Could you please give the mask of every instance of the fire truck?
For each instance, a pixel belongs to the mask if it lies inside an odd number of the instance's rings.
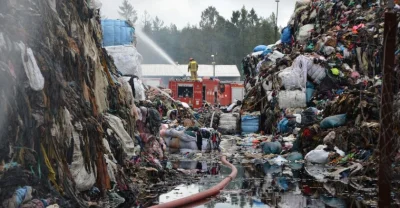
[[[205,100],[208,104],[214,105],[218,103],[222,106],[228,106],[236,100],[242,100],[244,95],[244,87],[243,83],[235,82],[221,81],[217,79],[208,78],[204,78],[200,81],[188,80],[171,80],[169,83],[169,88],[172,92],[172,97],[176,100],[187,103],[195,109],[201,108]]]

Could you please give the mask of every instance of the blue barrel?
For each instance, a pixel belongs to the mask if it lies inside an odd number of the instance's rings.
[[[259,128],[260,117],[258,116],[253,116],[247,115],[242,117],[241,122],[242,133],[253,133],[258,132]]]

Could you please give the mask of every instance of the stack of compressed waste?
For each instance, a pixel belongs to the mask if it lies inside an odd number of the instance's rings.
[[[219,122],[218,131],[221,133],[225,135],[230,135],[235,134],[238,132],[239,114],[240,113],[224,113],[220,115],[222,116],[221,117]]]
[[[150,196],[143,195],[151,184],[159,181],[152,182],[150,177],[144,177],[139,174],[150,174],[176,178],[177,171],[165,169],[165,151],[167,147],[159,134],[162,119],[156,106],[146,104],[144,88],[140,83],[140,56],[132,45],[119,48],[133,53],[121,56],[116,48],[102,48],[103,38],[99,15],[99,1],[12,1],[6,0],[1,2],[0,13],[0,72],[1,76],[0,125],[0,197],[1,207],[65,207],[117,207],[121,205],[145,205]]]
[[[274,135],[270,139],[259,140],[264,155],[293,153],[300,154],[307,164],[306,171],[310,176],[320,180],[331,178],[348,178],[362,175],[370,177],[369,183],[377,178],[376,166],[378,155],[375,151],[378,147],[381,91],[382,79],[383,33],[383,25],[384,6],[372,2],[342,1],[316,1],[302,0],[296,2],[295,11],[289,23],[282,31],[281,40],[275,44],[263,47],[257,46],[252,53],[242,60],[243,71],[246,76],[246,93],[242,108],[242,132]],[[251,123],[252,131],[243,121],[250,113],[260,111],[259,123]],[[331,165],[330,168],[314,169],[312,164]],[[394,137],[399,138],[399,132],[395,129]],[[397,86],[394,93],[398,91]]]

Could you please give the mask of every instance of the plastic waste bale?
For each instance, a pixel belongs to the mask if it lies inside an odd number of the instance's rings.
[[[129,75],[134,75],[140,78],[141,80],[142,73],[142,69],[141,64],[143,60],[142,56],[133,45],[124,45],[122,46],[113,46],[105,47],[109,55],[113,57],[114,61],[115,64],[118,70],[124,74]]]
[[[280,91],[278,97],[279,103],[279,107],[282,108],[303,108],[307,106],[306,103],[306,95],[305,91],[300,90],[297,90],[293,91]]]
[[[236,133],[238,120],[238,115],[236,114],[231,113],[227,113],[225,114],[221,114],[218,129],[218,131],[223,134],[232,134]]]
[[[130,26],[126,20],[118,20],[106,19],[101,21],[101,23],[103,34],[103,46],[107,47],[110,46],[118,46],[129,45],[133,44],[135,40],[134,37],[135,33],[135,29],[131,26]]]
[[[347,118],[346,114],[342,114],[338,115],[332,116],[326,118],[321,121],[320,126],[323,129],[334,128],[345,125],[346,123],[346,118]]]
[[[254,133],[258,131],[259,129],[259,122],[260,116],[258,115],[246,115],[242,117],[241,122],[242,133]]]
[[[261,147],[264,154],[280,154],[282,151],[282,146],[280,142],[276,141],[274,142],[265,142],[261,143]]]

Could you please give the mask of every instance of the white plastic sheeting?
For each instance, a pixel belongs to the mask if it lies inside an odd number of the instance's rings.
[[[143,86],[143,84],[141,80],[135,78],[134,81],[135,95],[135,99],[138,100],[145,100],[146,98],[145,94],[145,90]]]
[[[21,56],[26,75],[28,76],[30,86],[33,90],[38,91],[43,90],[45,81],[43,76],[38,66],[32,50],[31,48],[27,48],[23,42],[19,43],[19,46],[21,50]]]
[[[279,100],[279,107],[282,108],[303,108],[307,107],[306,102],[306,95],[305,91],[300,90],[297,90],[293,91],[280,91],[278,96]]]
[[[133,45],[125,45],[123,46],[115,46],[105,47],[105,48],[110,56],[111,55],[118,70],[122,72],[124,74],[130,75],[134,75],[139,77],[139,80],[142,76],[142,69],[141,64],[143,60],[142,56]]]
[[[328,152],[324,150],[311,150],[305,157],[305,159],[307,162],[321,164],[326,164],[328,162],[329,152]]]
[[[81,131],[81,124],[77,123],[75,128],[72,123],[72,118],[68,110],[64,108],[64,119],[66,132],[67,136],[72,136],[74,142],[74,146],[73,157],[71,165],[69,167],[71,174],[75,181],[76,187],[80,191],[84,191],[88,190],[92,188],[96,181],[96,170],[92,170],[90,174],[86,169],[83,155],[80,147],[81,145],[80,135],[77,131]]]
[[[102,3],[98,0],[89,0],[88,3],[88,5],[90,9],[100,9],[102,7]]]
[[[305,41],[309,38],[311,34],[310,32],[314,29],[314,25],[312,24],[309,24],[302,26],[299,31],[297,38],[297,40],[301,43],[305,43]]]
[[[122,147],[129,158],[135,156],[135,147],[133,139],[130,136],[127,132],[124,127],[121,119],[120,118],[110,114],[105,114],[104,116],[111,128],[112,129],[107,129],[107,132],[109,135],[115,133],[116,138],[122,146]]]

